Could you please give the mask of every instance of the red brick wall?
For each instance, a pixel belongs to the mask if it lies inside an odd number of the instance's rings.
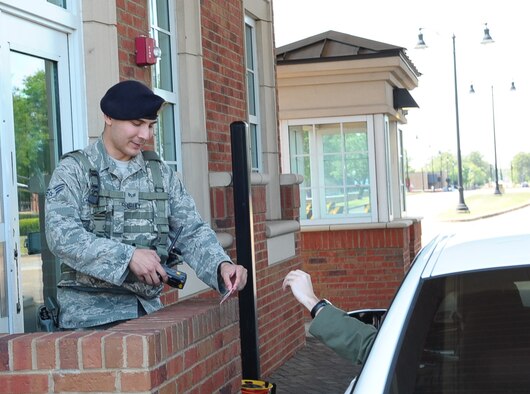
[[[0,333],[0,393],[19,394],[61,392],[104,392],[127,393],[141,392],[166,394],[183,393],[236,393],[240,391],[241,379],[241,365],[237,300],[231,299],[219,307],[218,300],[187,300],[151,315],[126,322],[106,331],[73,331],[9,335]]]
[[[422,233],[421,220],[415,220],[412,226],[409,227],[410,251],[410,260],[407,265],[404,266],[407,271],[415,257],[421,249],[422,245],[421,241],[422,239]]]
[[[201,13],[206,119],[208,137],[209,171],[231,171],[230,123],[247,119],[244,37],[244,17],[243,2],[231,0],[206,0],[201,2]],[[299,268],[299,258],[277,264],[271,267],[268,266],[267,241],[265,230],[266,218],[266,203],[265,186],[252,186],[252,200],[256,278],[257,304],[260,366],[262,375],[266,375],[286,361],[305,341],[302,316],[291,294],[281,292],[281,284],[285,275],[292,269]],[[214,228],[234,234],[233,190],[229,188],[212,188],[211,193],[211,204]],[[299,207],[283,207],[284,219],[291,219]],[[286,314],[285,304],[296,310],[292,315]],[[228,251],[235,258],[235,249]],[[287,193],[288,187],[283,189],[282,193]]]
[[[310,273],[313,279],[315,293],[320,297],[329,299],[332,303],[345,310],[351,310],[363,308],[383,308],[388,306],[404,275],[406,269],[410,264],[411,256],[409,227],[403,228],[391,228],[327,231],[303,232],[301,236],[303,269]]]
[[[147,0],[116,0],[118,43],[119,69],[120,80],[131,79],[142,81],[151,86],[151,71],[150,67],[137,67],[135,59],[135,38],[142,35],[149,36],[149,23],[147,5]]]
[[[246,120],[246,101],[244,55],[244,38],[242,28],[243,13],[242,2],[231,0],[209,0],[201,2],[201,28],[203,52],[203,71],[209,171],[216,172],[231,172],[232,165],[230,124],[237,121]],[[210,200],[212,216],[212,228],[235,235],[235,226],[232,188],[211,188],[210,193]],[[228,252],[231,258],[236,261],[235,241],[233,246]]]
[[[247,119],[245,79],[243,13],[243,2],[231,0],[206,0],[201,2],[201,16],[206,119],[208,139],[209,167],[210,171],[231,171],[231,154],[229,125],[235,121],[243,121]]]
[[[288,290],[283,292],[282,283],[284,278],[290,270],[301,269],[301,262],[299,257],[300,249],[300,233],[295,233],[296,258],[269,266],[264,264],[258,272],[257,285],[259,320],[259,338],[262,376],[266,377],[292,357],[296,351],[305,345],[305,334],[303,309]],[[298,185],[281,186],[282,220],[295,220],[299,213],[299,192]]]

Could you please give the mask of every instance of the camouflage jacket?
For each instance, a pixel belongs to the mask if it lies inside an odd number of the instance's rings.
[[[51,178],[46,195],[46,238],[50,249],[61,264],[66,264],[75,274],[61,280],[58,285],[58,300],[61,308],[60,327],[69,329],[94,326],[138,317],[138,301],[149,314],[163,307],[159,296],[163,286],[151,286],[141,282],[129,270],[128,265],[132,257],[135,247],[111,238],[98,237],[91,231],[94,227],[92,209],[88,201],[90,184],[88,171],[72,157],[67,157],[60,161]],[[165,163],[161,162],[164,190],[168,192],[167,212],[171,237],[179,227],[184,227],[175,245],[182,250],[183,258],[194,270],[200,279],[209,286],[221,292],[225,291],[223,283],[218,276],[218,266],[224,261],[231,260],[218,242],[214,232],[201,218],[191,197],[174,171]],[[141,154],[131,160],[124,175],[117,169],[116,163],[107,155],[101,136],[96,142],[84,149],[90,162],[99,174],[101,186],[104,190],[154,192],[154,185],[144,158]],[[114,228],[127,225],[122,211],[113,211],[112,219]],[[145,233],[136,235],[151,241],[157,234]]]

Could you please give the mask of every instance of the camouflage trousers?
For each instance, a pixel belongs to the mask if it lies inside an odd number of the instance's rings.
[[[82,327],[74,329],[74,331],[78,331],[99,330],[105,330],[113,327],[128,320],[118,320],[118,321],[90,327]],[[139,301],[138,302],[138,317],[144,316],[147,314],[145,310]],[[72,330],[70,329],[62,329],[65,330]]]

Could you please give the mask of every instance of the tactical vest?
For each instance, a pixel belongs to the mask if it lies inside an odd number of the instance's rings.
[[[92,217],[94,228],[89,230],[97,236],[115,240],[141,248],[148,248],[156,250],[161,259],[161,263],[166,262],[168,255],[167,244],[169,229],[169,224],[167,213],[168,193],[164,189],[160,157],[153,151],[142,151],[143,157],[147,164],[154,186],[154,192],[133,192],[113,190],[106,190],[101,186],[98,172],[92,165],[82,150],[77,150],[65,154],[60,158],[73,157],[89,174],[89,190],[88,203],[91,207]],[[123,209],[123,228],[121,232],[116,230],[114,219],[115,209]],[[140,202],[154,202],[155,209],[147,211],[139,210]],[[71,278],[71,268],[65,267],[62,271],[62,279]],[[150,240],[138,236],[145,233],[156,234],[155,238]],[[137,218],[147,220],[152,224],[145,225],[135,224]]]

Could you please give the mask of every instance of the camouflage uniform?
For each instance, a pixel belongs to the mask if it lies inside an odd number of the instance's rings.
[[[59,164],[53,174],[46,195],[46,237],[50,249],[67,270],[58,285],[58,299],[61,309],[59,327],[69,329],[95,326],[138,317],[139,303],[148,314],[162,308],[160,294],[164,285],[154,286],[143,283],[127,268],[135,249],[134,242],[144,245],[158,237],[155,230],[139,234],[128,234],[123,230],[132,224],[156,230],[157,226],[147,213],[142,219],[128,219],[126,212],[130,207],[126,204],[109,199],[107,203],[112,232],[109,238],[97,237],[94,232],[93,207],[88,203],[89,187],[89,173],[73,157],[66,157]],[[220,263],[231,260],[219,244],[214,232],[201,218],[192,199],[175,173],[167,164],[160,162],[164,188],[169,195],[166,207],[171,238],[179,227],[184,227],[175,245],[181,249],[184,259],[195,271],[200,279],[211,287],[221,292],[225,291],[224,284],[218,273]],[[141,153],[129,161],[126,174],[122,175],[115,163],[106,152],[101,136],[95,143],[83,149],[91,164],[99,173],[101,189],[108,190],[136,192],[154,192],[154,183]],[[155,201],[144,201],[132,207],[138,212],[155,212]]]

